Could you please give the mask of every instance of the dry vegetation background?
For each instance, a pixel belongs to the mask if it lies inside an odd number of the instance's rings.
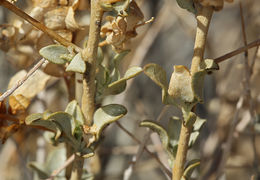
[[[256,171],[259,175],[260,145],[260,125],[251,123],[251,114],[256,115],[255,121],[259,120],[260,106],[260,51],[253,48],[248,51],[249,64],[254,63],[251,77],[246,78],[244,64],[245,57],[243,53],[220,64],[220,70],[205,79],[205,103],[199,106],[197,110],[199,115],[207,121],[194,148],[188,153],[188,159],[197,158],[202,158],[202,163],[200,169],[203,178],[206,179],[222,170],[226,172],[220,178],[229,180],[234,179],[241,180],[250,179]],[[131,52],[125,59],[121,68],[123,73],[129,66],[138,65],[142,66],[151,62],[161,65],[167,72],[168,80],[172,72],[173,65],[183,64],[189,67],[191,62],[196,23],[194,16],[190,13],[178,7],[175,0],[136,0],[144,14],[145,18],[155,17],[154,22],[138,29],[138,36],[132,40],[130,46]],[[148,154],[127,134],[117,126],[111,125],[106,130],[104,140],[98,149],[98,155],[88,160],[86,167],[95,175],[95,179],[101,179],[112,180],[123,179],[124,174],[133,171],[130,179],[137,180],[155,179],[153,180],[167,179],[157,161]],[[181,114],[176,108],[164,106],[161,101],[161,90],[143,74],[128,83],[127,90],[119,95],[110,97],[105,101],[122,104],[128,109],[128,114],[119,122],[142,142],[148,134],[145,128],[140,128],[138,124],[142,120],[148,119],[153,120],[160,119],[161,123],[166,126],[169,118]],[[43,131],[26,127],[22,127],[3,144],[0,145],[0,179],[6,180],[31,179],[37,179],[36,175],[27,167],[28,162],[33,161],[43,162],[51,149],[63,147],[53,147],[46,142],[42,136]],[[226,4],[222,11],[214,13],[209,32],[205,57],[215,58],[240,47],[244,46],[241,24],[239,1],[235,0],[233,4]],[[44,37],[31,49],[27,47],[34,44],[34,40],[22,42],[13,49],[14,45],[6,46],[7,39],[1,39],[0,64],[0,92],[5,92],[11,79],[15,73],[23,69],[29,70],[39,59],[38,50],[44,45],[51,44],[50,39]],[[48,77],[46,88],[36,95],[32,100],[28,113],[43,112],[46,108],[54,111],[63,110],[68,102],[64,79]],[[248,0],[242,2],[245,24],[245,29],[248,43],[259,38],[260,22],[260,0]],[[168,167],[167,156],[161,146],[161,142],[156,134],[152,133],[147,145],[151,151],[157,153],[163,163]],[[18,17],[0,6],[0,24],[12,23]],[[31,1],[18,0],[17,5],[27,12],[32,9]],[[89,12],[87,8],[76,13],[86,25],[89,20]],[[76,43],[85,36],[76,31],[71,35]],[[245,97],[248,87],[251,91],[251,98]],[[196,180],[200,171],[196,171],[193,176]],[[227,159],[226,164],[220,163],[222,158]],[[243,102],[242,108],[238,106],[238,102]],[[132,164],[133,158],[137,158],[136,162]],[[45,77],[41,76],[41,80]]]

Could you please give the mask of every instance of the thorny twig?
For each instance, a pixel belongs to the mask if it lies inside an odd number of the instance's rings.
[[[62,166],[52,172],[51,177],[46,180],[52,180],[63,170],[73,162],[75,158],[75,155],[74,154],[70,156]]]
[[[70,46],[74,48],[76,49],[74,50],[80,51],[81,48],[80,48],[74,44],[68,41],[64,38],[62,37],[52,30],[48,28],[43,24],[38,21],[30,16],[24,12],[19,8],[14,5],[6,0],[0,0],[0,5],[3,6],[13,12],[17,15],[19,16],[31,24],[35,27],[48,35],[52,38],[60,43],[65,46]]]
[[[30,68],[30,71],[22,78],[12,87],[9,89],[4,93],[0,96],[0,102],[2,101],[9,96],[25,82],[31,75],[33,75],[34,72],[41,67],[41,65],[46,61],[43,57],[31,70]]]

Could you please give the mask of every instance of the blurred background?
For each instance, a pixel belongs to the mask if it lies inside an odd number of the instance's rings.
[[[192,177],[196,179],[215,179],[228,180],[235,179],[239,180],[252,179],[259,173],[260,141],[258,119],[260,111],[260,51],[255,48],[248,50],[248,61],[252,68],[251,75],[247,78],[244,64],[245,58],[244,53],[233,57],[219,65],[221,69],[206,77],[205,81],[204,104],[198,105],[197,112],[200,117],[208,120],[203,127],[198,140],[188,155],[188,159],[201,158],[201,164],[200,169],[195,171]],[[183,65],[190,67],[192,58],[196,24],[196,20],[193,14],[179,7],[175,0],[135,0],[144,14],[145,20],[155,17],[153,22],[137,29],[138,36],[132,39],[129,45],[131,51],[123,61],[121,68],[122,74],[131,66],[137,65],[142,67],[149,63],[157,63],[166,70],[168,81],[173,70],[173,65]],[[105,130],[105,138],[99,147],[95,156],[86,161],[86,168],[95,175],[95,179],[113,180],[128,179],[135,180],[162,179],[169,179],[158,162],[124,131],[113,123]],[[164,106],[161,101],[161,89],[146,76],[142,74],[128,82],[126,91],[121,94],[106,98],[103,104],[114,103],[123,104],[128,110],[127,115],[118,121],[141,142],[145,142],[150,151],[156,154],[165,166],[169,168],[166,154],[156,133],[148,133],[146,128],[139,127],[139,123],[143,120],[158,120],[166,128],[169,118],[173,116],[181,116],[181,112],[177,108]],[[0,180],[38,179],[28,165],[30,161],[44,162],[49,152],[56,148],[63,150],[63,146],[53,147],[43,138],[43,131],[31,128],[23,127],[9,138],[5,143],[0,145]],[[225,3],[223,10],[213,14],[208,36],[205,58],[217,58],[240,47],[244,46],[239,1],[236,0],[232,3]],[[35,42],[26,42],[22,44],[33,48],[29,51],[17,51],[13,48],[6,45],[7,39],[2,40],[0,55],[0,93],[6,92],[10,80],[16,72],[22,69],[29,70],[39,59],[38,51],[41,46],[49,44],[49,40],[42,37],[39,47],[31,44]],[[47,108],[53,111],[64,110],[68,102],[64,79],[60,78],[51,78],[44,89],[32,101],[28,113],[42,112]],[[247,0],[242,2],[247,42],[249,43],[259,38],[260,22],[260,0]],[[18,17],[4,8],[0,6],[0,24],[12,24]],[[30,1],[18,0],[16,5],[29,13],[35,4]],[[85,24],[86,29],[89,21],[89,12],[87,6],[85,10],[79,10],[78,15]],[[243,102],[241,107],[237,106],[239,100]],[[249,89],[251,96],[246,96]],[[73,36],[79,32],[73,32]],[[78,38],[72,38],[74,42]]]

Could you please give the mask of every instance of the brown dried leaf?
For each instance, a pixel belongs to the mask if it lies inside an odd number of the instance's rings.
[[[18,130],[20,126],[17,124],[11,124],[13,125],[1,127],[0,132],[0,139],[2,140],[2,144],[3,142],[4,144],[7,139],[9,137],[13,134]]]
[[[25,97],[21,94],[18,94],[14,96],[10,96],[9,99],[9,107],[12,115],[13,114],[23,114],[26,110],[30,103],[30,100]]]
[[[169,94],[174,100],[177,105],[182,108],[187,106],[187,103],[192,102],[193,102],[194,98],[194,94],[192,89],[191,82],[192,81],[190,72],[189,71],[186,67],[182,65],[177,65],[179,66],[174,66],[174,71],[172,74],[169,86],[168,92]]]
[[[74,15],[75,17],[75,13],[73,7],[69,7],[67,15],[65,19],[66,28],[74,31],[75,30],[79,29],[80,27],[76,21]]]
[[[65,68],[64,65],[61,65],[48,62],[48,63],[43,69],[44,73],[45,73],[52,76],[57,77],[64,77]]]
[[[21,94],[26,98],[30,99],[32,98],[45,88],[47,82],[50,78],[50,76],[44,73],[40,70],[37,70],[33,75],[26,80],[24,84],[17,89],[13,94],[13,96],[15,96],[19,94]],[[28,73],[24,70],[20,70],[22,71],[17,72],[11,79],[9,83],[8,88],[10,88],[18,81],[26,75]]]
[[[67,15],[68,9],[67,7],[63,7],[55,9],[54,9],[50,11],[46,12],[46,14],[44,16],[44,24],[49,28],[55,30],[60,29],[64,29],[66,28],[65,19]]]

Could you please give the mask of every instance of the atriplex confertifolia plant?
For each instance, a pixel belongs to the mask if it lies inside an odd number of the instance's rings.
[[[178,4],[183,8],[195,14],[197,21],[197,30],[191,69],[182,65],[174,66],[174,72],[168,85],[165,71],[157,64],[149,64],[144,67],[132,67],[127,70],[124,77],[120,77],[119,66],[120,62],[129,51],[125,47],[125,43],[137,35],[136,30],[139,26],[146,24],[142,13],[134,0],[91,0],[91,18],[89,28],[89,35],[81,48],[59,35],[54,31],[28,15],[6,0],[0,0],[0,4],[12,11],[55,40],[57,44],[45,46],[39,52],[43,59],[19,82],[0,97],[1,114],[6,104],[1,102],[26,81],[46,60],[64,69],[62,76],[69,81],[68,89],[70,102],[64,111],[54,113],[47,110],[43,113],[32,114],[26,117],[24,123],[29,126],[41,128],[49,132],[49,140],[54,144],[65,142],[67,150],[68,162],[62,167],[66,169],[65,178],[70,179],[81,179],[83,175],[87,175],[83,170],[84,159],[93,156],[96,148],[102,138],[102,132],[107,125],[123,117],[128,112],[124,106],[117,104],[112,104],[101,106],[102,101],[106,96],[118,94],[125,90],[127,80],[134,77],[143,72],[162,88],[162,103],[176,106],[182,110],[183,118],[174,118],[169,121],[169,127],[168,131],[159,125],[151,121],[143,121],[140,125],[144,127],[149,127],[160,135],[163,145],[169,156],[169,162],[172,167],[172,179],[177,180],[189,178],[194,168],[200,164],[199,160],[193,160],[185,167],[187,152],[199,135],[199,131],[205,120],[198,118],[195,112],[195,104],[203,102],[202,96],[203,92],[204,76],[219,68],[217,64],[228,58],[260,44],[259,40],[253,42],[242,48],[216,59],[204,59],[204,51],[211,17],[214,10],[220,10],[224,4],[223,0],[210,1],[204,0],[197,1],[177,0]],[[9,102],[12,114],[19,116],[24,113],[30,102],[30,97],[26,97],[22,94],[15,94],[10,97]],[[71,29],[78,27],[74,19],[74,11],[79,7],[79,1],[75,0],[69,5],[64,5],[72,17],[65,18],[66,28]],[[47,163],[43,166],[31,162],[30,167],[36,170],[40,178],[54,178],[63,168],[53,173],[46,172]],[[102,50],[102,46],[112,46],[115,53],[108,63],[104,63],[104,58]],[[76,89],[79,82],[75,80],[75,76],[82,77],[82,93]],[[107,11],[113,15],[105,17],[107,21],[102,25],[103,15]],[[72,167],[67,163],[74,161]],[[104,39],[100,43],[100,36]],[[171,174],[164,168],[167,174]]]

